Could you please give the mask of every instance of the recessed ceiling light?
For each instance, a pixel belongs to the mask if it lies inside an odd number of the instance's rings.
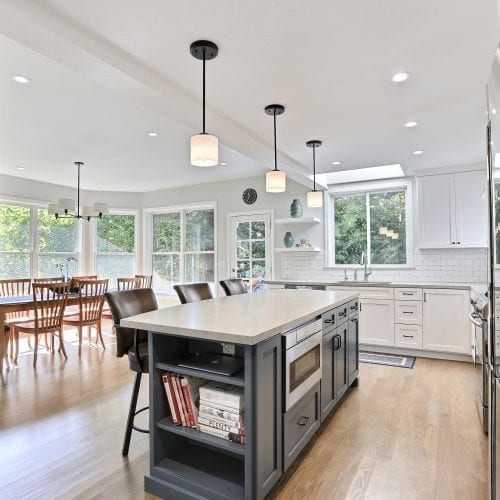
[[[413,150],[413,155],[419,155],[423,154],[423,150],[415,150],[414,152]]]
[[[228,164],[227,162],[219,162],[219,166],[220,165],[224,166]]]
[[[28,84],[30,83],[30,79],[24,76],[20,75],[15,75],[12,77],[15,82],[22,84]]]
[[[492,114],[496,114],[496,110],[494,107],[492,110]]]
[[[405,81],[410,77],[410,73],[408,72],[399,72],[395,74],[394,74],[392,78],[392,81],[396,83],[400,83]]]
[[[20,171],[24,170],[24,167],[17,167],[17,170],[21,170]]]
[[[336,166],[341,164],[341,162],[339,161],[332,161],[332,165],[335,165]]]
[[[411,128],[415,127],[420,123],[417,121],[409,121],[405,123],[405,127],[407,128]]]
[[[147,134],[151,137],[155,137],[158,136],[158,133],[154,132],[150,132]]]

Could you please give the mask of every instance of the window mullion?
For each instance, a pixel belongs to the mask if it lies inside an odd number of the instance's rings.
[[[367,233],[367,248],[366,250],[367,254],[366,258],[368,259],[367,261],[370,266],[371,264],[371,223],[370,206],[370,202],[369,198],[371,194],[367,192],[366,195],[366,213],[367,229],[366,227]]]
[[[185,229],[186,225],[185,222],[186,210],[182,209],[180,212],[180,253],[179,272],[180,276],[179,276],[181,283],[185,283],[185,260],[186,256],[185,241],[186,241],[185,234]]]

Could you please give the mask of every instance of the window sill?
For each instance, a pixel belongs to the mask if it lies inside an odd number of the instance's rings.
[[[374,265],[368,266],[369,270],[383,271],[384,270],[402,270],[400,269],[409,270],[413,270],[417,268],[412,264],[403,264],[401,265]],[[356,264],[346,265],[338,264],[340,265],[332,265],[324,266],[323,269],[342,270],[346,269],[350,270],[354,270],[363,271],[364,266],[360,264]]]

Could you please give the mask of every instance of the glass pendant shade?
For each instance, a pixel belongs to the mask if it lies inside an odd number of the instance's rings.
[[[97,214],[101,213],[101,214],[105,215],[109,214],[109,206],[107,203],[101,202],[94,202],[92,211]]]
[[[318,191],[315,190],[307,192],[307,207],[312,208],[319,208],[323,206],[323,195],[322,191]]]
[[[64,199],[62,198],[58,200],[59,213],[61,213],[65,211],[70,212],[75,212],[75,201],[72,199]]]
[[[191,137],[191,165],[199,167],[210,167],[218,165],[219,161],[218,142],[218,137],[208,134],[199,134]]]
[[[285,192],[286,188],[286,174],[279,170],[272,170],[266,173],[266,192],[274,193],[278,193]]]

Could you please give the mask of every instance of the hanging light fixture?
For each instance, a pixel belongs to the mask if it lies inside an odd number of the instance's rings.
[[[316,191],[316,178],[315,155],[315,149],[323,144],[318,140],[311,140],[306,143],[306,146],[312,148],[313,152],[313,190],[307,193],[307,206],[310,208],[319,208],[323,206],[323,195],[322,191]]]
[[[55,218],[68,218],[81,219],[89,221],[93,218],[99,218],[109,213],[109,207],[107,203],[97,202],[93,204],[93,207],[80,207],[80,173],[81,167],[85,164],[82,162],[74,162],[78,170],[77,193],[77,200],[75,205],[75,200],[64,198],[59,199],[58,203],[50,204],[48,206],[48,213],[55,216]]]
[[[283,114],[285,110],[284,106],[277,104],[273,104],[265,107],[265,114],[273,116],[274,128],[274,169],[266,173],[266,192],[277,193],[284,192],[286,189],[286,174],[277,168],[277,152],[276,129],[276,116]]]
[[[203,129],[202,133],[195,135],[191,137],[191,165],[201,167],[210,167],[218,165],[219,161],[218,146],[218,137],[206,133],[205,124],[205,69],[206,61],[214,59],[218,54],[218,46],[212,42],[204,40],[199,40],[194,42],[190,46],[190,52],[193,57],[203,61]]]

